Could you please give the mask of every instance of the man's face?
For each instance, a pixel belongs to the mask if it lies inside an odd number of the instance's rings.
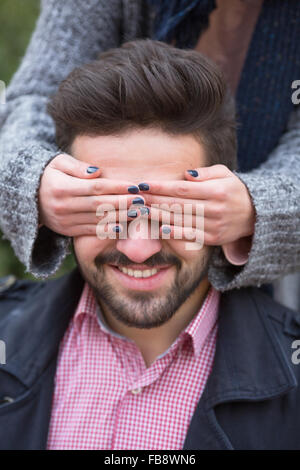
[[[197,251],[186,250],[186,240],[178,239],[153,239],[149,238],[132,239],[129,234],[126,239],[100,239],[96,236],[82,236],[74,238],[74,250],[83,275],[93,289],[99,304],[103,302],[118,321],[136,328],[151,328],[160,326],[172,317],[206,277],[209,260],[212,253],[212,247],[205,246]],[[170,136],[158,130],[136,130],[121,136],[101,136],[95,137],[79,136],[74,140],[71,151],[72,155],[80,160],[99,167],[102,171],[102,177],[117,180],[125,180],[136,184],[153,180],[184,180],[184,170],[205,166],[205,154],[203,146],[192,136]],[[134,277],[132,270],[142,271],[148,276],[150,270],[156,270],[148,277]],[[128,269],[128,273],[124,273],[124,267]]]

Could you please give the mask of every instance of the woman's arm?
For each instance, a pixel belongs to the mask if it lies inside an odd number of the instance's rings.
[[[54,273],[67,253],[68,238],[56,234],[44,226],[38,230],[38,191],[42,174],[49,161],[61,152],[55,144],[55,130],[52,120],[46,111],[47,99],[74,67],[95,59],[99,52],[119,45],[120,39],[122,8],[122,0],[42,0],[41,5],[41,13],[25,55],[7,90],[6,97],[6,104],[1,107],[0,116],[0,226],[5,238],[9,239],[17,256],[34,275],[43,277]]]
[[[285,133],[281,138],[278,145],[271,153],[267,161],[258,168],[248,173],[236,173],[247,187],[255,207],[256,215],[255,229],[247,263],[241,267],[234,266],[227,261],[220,247],[216,249],[209,272],[209,277],[214,286],[222,291],[249,285],[259,285],[270,282],[288,273],[300,270],[300,105],[292,113]]]

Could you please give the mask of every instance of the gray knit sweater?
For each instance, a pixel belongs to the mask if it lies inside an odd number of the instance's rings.
[[[60,151],[55,142],[55,131],[53,122],[46,112],[46,106],[49,96],[54,93],[60,83],[74,67],[94,60],[101,51],[118,46],[125,41],[150,34],[151,19],[143,0],[41,0],[41,13],[26,53],[7,90],[7,103],[0,108],[0,226],[5,238],[9,239],[18,257],[25,265],[27,270],[38,277],[46,277],[55,273],[68,251],[69,238],[54,233],[45,227],[38,229],[38,191],[41,176],[46,166]],[[257,215],[252,247],[247,265],[240,267],[233,266],[225,258],[220,247],[216,249],[209,272],[209,279],[214,286],[221,291],[248,285],[259,285],[276,279],[286,274],[300,269],[300,105],[287,122],[287,130],[265,164],[248,173],[237,173],[251,194]]]

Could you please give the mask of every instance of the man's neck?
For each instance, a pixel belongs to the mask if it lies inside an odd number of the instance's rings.
[[[101,310],[109,327],[117,333],[134,341],[141,352],[147,368],[154,362],[157,357],[165,352],[173,343],[179,335],[188,325],[197,314],[201,308],[210,286],[209,279],[205,278],[198,287],[182,306],[178,309],[171,319],[160,327],[145,329],[129,327],[116,319],[107,308],[104,304],[100,304]]]

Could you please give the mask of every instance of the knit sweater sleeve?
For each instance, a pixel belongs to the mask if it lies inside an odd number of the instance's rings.
[[[5,238],[9,239],[16,254],[29,272],[41,277],[51,275],[56,271],[67,252],[68,238],[57,234],[44,227],[38,230],[38,192],[41,176],[48,162],[61,152],[55,143],[55,132],[54,123],[45,110],[50,95],[54,93],[59,84],[74,67],[95,59],[101,50],[118,46],[120,42],[120,24],[122,12],[121,0],[42,0],[40,15],[25,55],[6,92],[6,104],[0,106],[0,227]]]
[[[270,282],[287,274],[300,270],[300,105],[298,105],[292,113],[285,132],[282,136],[277,146],[271,153],[266,162],[250,172],[244,173],[236,173],[247,187],[255,207],[256,215],[255,228],[248,260],[244,266],[233,266],[225,258],[222,250],[219,246],[214,253],[209,273],[209,277],[213,285],[221,291],[252,285],[259,285]]]

